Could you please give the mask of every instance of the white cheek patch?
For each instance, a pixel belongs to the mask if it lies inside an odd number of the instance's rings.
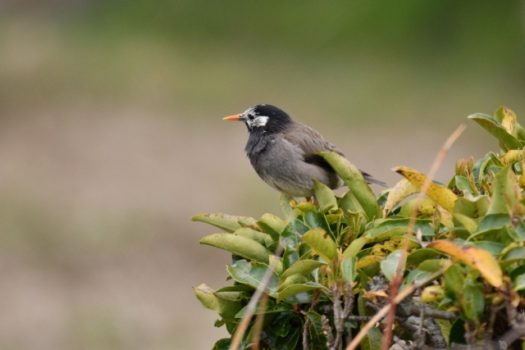
[[[267,116],[258,116],[252,121],[252,125],[255,127],[263,127],[267,124],[269,117]]]

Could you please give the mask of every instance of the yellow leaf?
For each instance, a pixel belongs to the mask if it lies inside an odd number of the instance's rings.
[[[503,282],[502,271],[495,257],[489,252],[480,248],[472,246],[461,246],[452,241],[444,240],[437,240],[428,245],[428,248],[432,248],[442,252],[478,270],[488,283],[497,288],[502,286]]]
[[[435,183],[431,183],[426,193],[426,195],[432,199],[447,211],[452,212],[454,208],[455,202],[457,197],[451,190],[446,187],[439,185]],[[420,191],[427,177],[423,174],[415,170],[405,166],[400,166],[393,169],[396,172],[403,176]]]
[[[416,192],[417,192],[417,188],[413,185],[406,179],[402,179],[391,189],[386,200],[383,211],[386,217],[390,211],[400,202],[407,197]]]

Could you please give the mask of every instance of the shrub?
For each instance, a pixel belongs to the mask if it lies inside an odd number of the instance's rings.
[[[376,198],[357,169],[344,158],[334,153],[321,154],[348,186],[348,191],[339,197],[323,184],[315,183],[315,201],[297,202],[288,198],[281,199],[285,219],[266,213],[260,219],[220,214],[197,215],[192,219],[216,226],[223,232],[206,236],[199,242],[232,252],[234,261],[225,268],[231,284],[215,290],[203,284],[195,288],[196,296],[204,306],[217,312],[220,317],[215,326],[224,326],[233,336],[251,298],[268,271],[269,283],[263,283],[264,295],[256,311],[257,320],[250,322],[242,338],[241,349],[341,349],[347,346],[365,324],[397,295],[395,280],[399,277],[399,291],[409,297],[395,300],[394,341],[398,349],[421,348],[445,348],[459,344],[486,346],[493,344],[523,344],[519,338],[525,335],[525,321],[521,309],[525,301],[525,233],[523,189],[525,185],[525,132],[511,110],[501,106],[493,116],[478,114],[468,116],[500,141],[501,152],[489,153],[479,160],[467,159],[457,161],[455,173],[448,185],[431,182],[424,196],[418,195],[427,179],[426,175],[407,167],[394,168],[404,178]],[[361,349],[379,349],[384,334],[382,322],[373,327],[360,342]],[[231,338],[217,341],[214,349],[228,349]]]

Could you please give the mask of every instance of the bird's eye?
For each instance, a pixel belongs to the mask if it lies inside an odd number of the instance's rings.
[[[254,119],[254,115],[250,114],[248,115],[248,119],[253,120]]]

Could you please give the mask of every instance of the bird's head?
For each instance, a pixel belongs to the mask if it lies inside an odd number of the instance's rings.
[[[249,108],[240,114],[234,114],[223,118],[223,120],[232,121],[243,121],[246,125],[250,133],[260,131],[271,133],[278,132],[284,129],[289,124],[293,121],[287,113],[275,106],[267,104],[260,104]]]

